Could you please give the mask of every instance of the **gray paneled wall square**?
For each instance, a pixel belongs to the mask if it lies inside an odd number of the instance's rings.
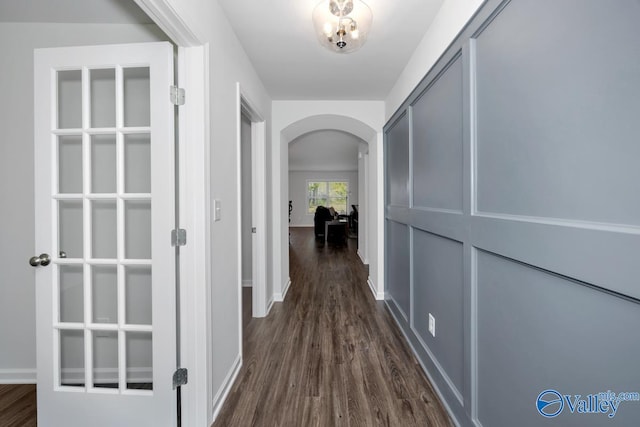
[[[463,207],[462,188],[463,148],[462,80],[463,74],[462,61],[459,56],[413,105],[413,116],[417,119],[412,121],[413,131],[413,206],[418,207],[453,210],[461,212]]]
[[[625,224],[640,225],[640,198],[630,196],[639,192],[640,172],[637,162],[640,157],[637,126],[640,109],[640,32],[638,24],[640,3],[634,0],[601,1],[597,0],[512,1],[477,38],[477,108],[478,112],[477,141],[478,210],[484,212]]]
[[[549,388],[572,397],[604,392],[640,392],[640,304],[640,184],[640,147],[637,128],[640,109],[640,0],[488,0],[385,126],[386,234],[385,248],[387,304],[456,421],[463,426],[640,426],[640,402],[620,402],[616,414],[579,414],[566,399],[558,417],[548,421],[537,408],[538,394]],[[436,317],[435,338],[428,331],[428,313]]]
[[[518,426],[539,426],[543,420],[534,404],[539,393],[547,389],[554,389],[563,394],[582,395],[609,391],[640,391],[640,370],[637,365],[640,352],[640,311],[636,303],[600,292],[576,282],[489,253],[478,252],[478,375],[479,419],[484,426],[505,426],[518,419]],[[555,425],[582,427],[607,425],[624,426],[636,426],[640,419],[640,402],[622,402],[613,420],[602,414],[583,415],[571,414],[567,407],[554,422]],[[495,406],[496,396],[500,396],[500,411]]]
[[[464,361],[463,284],[463,243],[429,233],[414,229],[413,242],[413,255],[416,261],[413,265],[413,321],[414,329],[445,371],[461,396],[464,388]],[[430,313],[435,317],[436,337],[432,336],[428,329]]]
[[[387,137],[390,141],[387,152],[388,172],[387,188],[388,200],[391,205],[402,206],[409,206],[409,122],[408,115],[404,114],[387,133]]]
[[[407,322],[410,315],[410,266],[409,259],[410,253],[409,240],[409,229],[406,225],[391,221],[387,221],[387,268],[388,270],[386,283],[390,294],[403,312]]]

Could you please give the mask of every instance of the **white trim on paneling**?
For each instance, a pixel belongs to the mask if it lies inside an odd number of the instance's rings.
[[[36,384],[36,376],[37,372],[36,369],[0,369],[0,384]]]
[[[509,221],[514,221],[538,224],[584,229],[589,230],[604,231],[618,233],[640,235],[640,226],[617,224],[594,222],[581,220],[546,217],[540,217],[520,215],[485,212],[476,212],[474,216],[482,218],[495,219]]]
[[[242,356],[239,354],[228,372],[221,386],[213,399],[213,407],[212,412],[211,421],[214,422],[218,415],[239,373],[242,366]]]

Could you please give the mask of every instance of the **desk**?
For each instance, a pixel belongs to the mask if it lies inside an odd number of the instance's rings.
[[[342,229],[338,232],[342,232],[345,242],[348,236],[348,219],[339,219],[341,220],[325,221],[325,230],[324,235],[325,237],[325,241],[328,241],[329,231],[329,227],[339,227]]]

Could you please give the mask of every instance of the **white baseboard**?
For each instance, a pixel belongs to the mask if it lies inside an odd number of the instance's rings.
[[[242,287],[253,287],[253,283],[251,279],[246,279],[248,280],[242,280]]]
[[[242,357],[239,353],[236,359],[230,369],[222,384],[216,394],[213,400],[213,409],[211,421],[210,425],[215,421],[239,373],[242,366]]]
[[[272,307],[273,307],[275,301],[273,295],[270,300],[268,302],[265,316],[268,316],[270,312]]]
[[[0,384],[36,384],[37,373],[37,369],[0,369]]]
[[[363,263],[363,264],[368,265],[369,265],[369,260],[365,258],[362,254],[360,250],[359,251],[358,249],[357,254]]]
[[[378,300],[384,300],[385,296],[384,291],[377,291],[375,285],[372,281],[370,277],[366,280],[372,292],[375,299]]]
[[[276,293],[274,294],[274,298],[275,302],[283,302],[289,289],[291,284],[291,280],[289,276],[285,285],[284,290],[280,293]]]

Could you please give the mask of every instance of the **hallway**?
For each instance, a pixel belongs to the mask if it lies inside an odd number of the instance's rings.
[[[400,332],[383,303],[374,301],[366,282],[367,273],[356,253],[356,240],[348,239],[348,246],[325,245],[313,239],[313,228],[292,228],[290,239],[290,267],[292,284],[284,302],[273,307],[268,317],[261,319],[251,319],[251,297],[249,288],[243,291],[244,341],[244,364],[214,426],[439,426],[450,426],[450,421]]]

